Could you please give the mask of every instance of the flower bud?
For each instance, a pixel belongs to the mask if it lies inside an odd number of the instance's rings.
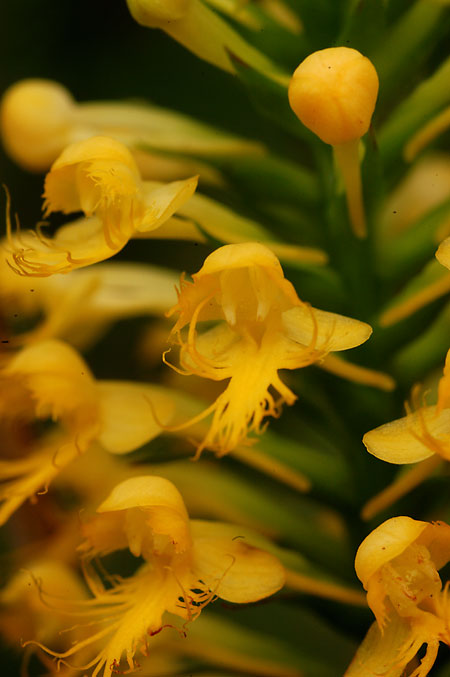
[[[317,51],[310,55],[298,66],[291,80],[289,88],[289,101],[292,109],[304,125],[316,134],[324,142],[334,146],[361,138],[368,130],[378,94],[378,77],[372,62],[354,49],[343,47],[338,47]]]
[[[167,22],[176,21],[184,17],[188,10],[192,0],[127,0],[128,7],[134,19],[139,23],[146,26],[153,26],[161,22]]]
[[[30,79],[19,82],[7,90],[1,104],[1,129],[4,146],[12,158],[20,165],[32,171],[46,171],[68,142],[75,103],[70,94],[64,87],[53,81],[41,79]]]

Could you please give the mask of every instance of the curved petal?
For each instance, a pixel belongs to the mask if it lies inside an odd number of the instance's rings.
[[[143,553],[145,548],[144,544],[149,535],[149,529],[156,534],[168,535],[177,552],[184,552],[191,545],[189,519],[182,496],[173,484],[165,478],[153,476],[139,476],[127,479],[116,486],[107,498],[98,508],[97,512],[106,513],[126,511],[124,524],[130,550],[137,556]],[[153,542],[151,548],[152,554],[156,550]]]
[[[198,175],[185,180],[176,181],[166,184],[160,184],[155,187],[151,184],[144,183],[146,213],[141,222],[136,224],[136,229],[140,232],[146,232],[157,228],[174,214],[194,193],[198,182]]]
[[[424,530],[428,527],[429,523],[417,520],[404,516],[390,518],[379,526],[366,537],[359,547],[355,559],[355,567],[356,573],[366,589],[370,579],[381,567],[402,553],[412,543],[417,540]]]
[[[425,459],[436,453],[441,453],[446,459],[445,448],[450,442],[450,409],[444,409],[439,412],[435,406],[423,408],[416,412],[400,419],[388,423],[364,434],[363,442],[370,453],[382,460],[395,464],[414,463]]]
[[[243,537],[239,527],[221,523],[192,520],[191,527],[193,538],[193,573],[221,598],[231,602],[242,603],[257,601],[277,592],[285,584],[285,570],[279,560],[271,554],[253,546]]]
[[[137,507],[142,508],[148,508],[161,507],[170,508],[179,513],[187,517],[186,509],[181,495],[173,483],[164,478],[156,476],[138,476],[127,479],[115,486],[109,495],[101,504],[96,511],[100,513],[126,510]]]
[[[344,350],[358,346],[366,341],[372,333],[372,328],[367,324],[358,320],[337,314],[323,311],[304,304],[287,310],[283,314],[283,325],[290,339],[302,344],[307,345],[314,343],[317,350],[324,350],[328,352]]]
[[[119,454],[126,453],[136,449],[157,436],[162,432],[160,423],[167,424],[170,420],[174,411],[174,404],[172,399],[161,389],[156,386],[149,386],[125,382],[113,382],[103,381],[98,384],[100,399],[100,412],[102,427],[99,441],[109,452]]]
[[[439,262],[444,266],[450,269],[450,237],[442,242],[439,247],[436,253],[436,257]]]

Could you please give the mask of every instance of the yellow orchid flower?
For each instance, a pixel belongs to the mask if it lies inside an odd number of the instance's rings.
[[[218,381],[230,379],[227,388],[207,410],[184,426],[213,413],[213,419],[208,433],[198,449],[197,455],[205,448],[214,449],[219,456],[225,454],[247,439],[248,432],[262,433],[266,416],[279,416],[283,402],[293,404],[297,396],[279,379],[278,370],[302,368],[320,360],[331,351],[345,350],[359,345],[368,339],[372,331],[369,325],[349,318],[315,309],[300,300],[290,282],[285,279],[278,258],[267,248],[258,242],[223,246],[207,257],[201,270],[193,275],[193,283],[182,279],[177,303],[167,315],[179,314],[171,338],[181,347],[180,364],[185,372]],[[217,322],[216,326],[199,333],[197,329],[199,322]],[[181,332],[187,325],[189,330],[185,339]]]
[[[39,491],[46,491],[51,481],[69,464],[96,442],[112,453],[121,454],[134,450],[160,433],[161,429],[152,414],[165,424],[170,420],[174,409],[173,400],[164,389],[154,386],[133,383],[95,380],[84,360],[69,346],[57,340],[48,340],[28,346],[12,357],[0,371],[0,420],[27,425],[40,421],[50,421],[54,424],[50,431],[41,435],[30,447],[29,443],[8,452],[17,456],[14,460],[10,457],[0,461],[0,524],[4,523],[21,504]]]
[[[55,81],[42,79],[26,79],[15,83],[5,92],[0,105],[0,127],[3,143],[8,153],[17,164],[31,171],[47,171],[66,147],[73,143],[98,135],[111,137],[127,146],[133,154],[143,178],[162,181],[184,178],[200,173],[203,180],[217,182],[221,175],[205,162],[183,157],[188,154],[207,158],[212,155],[222,157],[257,155],[264,153],[263,144],[238,137],[201,123],[177,112],[157,107],[148,103],[108,101],[78,103],[64,86]],[[160,153],[171,153],[170,157]],[[144,149],[151,148],[151,152]]]
[[[369,500],[362,509],[362,519],[370,519],[378,513],[415,488],[433,473],[443,460],[450,460],[450,350],[447,354],[443,375],[438,384],[438,399],[436,405],[426,406],[420,402],[420,389],[417,385],[413,390],[413,398],[414,411],[407,405],[407,416],[378,427],[366,433],[363,438],[363,442],[369,452],[377,458],[395,464],[418,464],[398,475],[393,482]]]
[[[314,52],[305,59],[294,72],[289,87],[289,102],[292,109],[303,124],[326,143],[332,145],[336,164],[341,172],[344,182],[351,224],[355,235],[359,237],[366,237],[366,226],[361,181],[359,151],[360,138],[368,131],[376,102],[379,86],[377,73],[370,60],[354,49],[345,47],[334,47]]]
[[[164,185],[147,192],[131,153],[124,145],[108,137],[93,137],[68,146],[54,163],[45,180],[44,200],[44,216],[59,211],[68,214],[82,210],[87,217],[98,217],[93,220],[82,220],[60,228],[54,238],[44,237],[39,226],[36,231],[26,231],[13,236],[8,222],[9,242],[11,250],[10,263],[19,274],[35,276],[46,276],[56,273],[64,273],[109,258],[121,250],[134,235],[154,230],[167,220],[194,193],[197,183],[197,177]]]
[[[447,355],[442,378],[439,383],[437,404],[430,406],[419,406],[416,411],[409,412],[406,417],[390,422],[370,431],[364,435],[363,441],[368,451],[379,459],[398,464],[415,463],[436,455],[450,461],[450,350]],[[418,393],[417,388],[413,393],[413,400],[418,400]]]
[[[372,626],[346,673],[346,677],[368,677],[372,675],[384,675],[388,677],[399,677],[424,644],[428,647],[418,667],[410,673],[410,677],[426,677],[435,662],[440,641],[450,646],[448,582],[442,590],[442,582],[438,572],[450,559],[450,527],[442,522],[429,523],[402,516],[387,520],[372,532],[360,545],[355,560],[356,573],[367,591],[367,601],[375,616],[378,628]]]
[[[201,0],[126,0],[129,10],[134,19],[143,26],[162,29],[189,50],[202,59],[228,72],[235,74],[236,70],[230,55],[263,74],[284,84],[288,83],[288,78],[269,58],[252,46]]]
[[[188,623],[198,617],[205,606],[218,597],[233,603],[254,602],[273,594],[284,585],[285,570],[276,557],[239,538],[239,527],[189,519],[182,497],[174,485],[164,478],[147,476],[127,479],[115,487],[98,509],[99,515],[83,526],[84,540],[81,550],[87,560],[85,567],[88,582],[94,595],[93,600],[67,602],[68,611],[84,618],[89,627],[94,628],[90,637],[80,641],[64,652],[52,652],[37,642],[33,642],[64,663],[79,652],[90,646],[96,653],[101,639],[102,647],[84,666],[75,666],[80,670],[92,670],[91,676],[109,677],[125,664],[130,672],[137,668],[136,654],[151,651],[152,638],[166,628],[174,628],[184,634]],[[131,577],[107,578],[112,585],[106,589],[90,567],[89,559],[127,548],[136,557],[142,557],[145,561]],[[175,616],[185,622],[177,629]]]

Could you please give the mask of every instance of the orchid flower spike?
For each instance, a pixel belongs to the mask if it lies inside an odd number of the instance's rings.
[[[450,527],[442,522],[429,523],[402,516],[389,519],[374,530],[360,545],[355,560],[356,573],[367,591],[367,601],[376,618],[376,622],[369,631],[344,677],[364,677],[375,674],[390,677],[399,677],[424,644],[427,649],[417,668],[410,673],[410,677],[426,677],[435,662],[440,641],[450,646],[449,616],[450,612],[449,582],[443,587],[438,571],[450,561]]]
[[[59,229],[53,238],[44,236],[39,226],[36,231],[27,231],[13,235],[8,223],[11,266],[20,274],[41,277],[57,273],[63,273],[109,258],[120,251],[133,236],[147,233],[156,229],[171,217],[178,207],[191,197],[197,185],[197,177],[148,189],[142,180],[135,162],[129,150],[122,144],[109,137],[93,137],[67,147],[53,165],[45,180],[44,199],[44,216],[60,211],[66,214],[82,211],[88,219],[82,219]]]
[[[0,461],[0,526],[25,501],[40,491],[45,491],[62,470],[85,453],[95,441],[112,454],[123,454],[138,448],[161,433],[162,429],[153,414],[164,424],[170,421],[175,407],[172,399],[165,389],[149,385],[109,381],[96,381],[87,365],[74,349],[60,341],[48,340],[28,346],[17,353],[0,369],[0,420],[24,426],[42,421],[50,424],[41,435],[32,441],[7,450],[7,458]]]
[[[126,667],[128,673],[138,668],[136,654],[151,651],[152,637],[171,627],[184,635],[188,629],[188,624],[199,616],[205,606],[219,597],[230,602],[239,603],[254,602],[273,594],[285,584],[285,570],[276,557],[254,546],[245,539],[239,538],[239,526],[189,519],[182,496],[170,481],[154,475],[129,478],[117,485],[98,509],[99,515],[83,525],[84,541],[80,549],[84,556],[87,581],[95,597],[86,601],[67,602],[68,613],[84,618],[93,633],[61,653],[51,651],[37,642],[32,642],[65,663],[81,651],[92,650],[88,663],[77,667],[81,672],[92,668],[92,677],[109,677]],[[108,576],[108,588],[94,573],[89,560],[120,550],[127,550],[145,561],[129,578]],[[179,617],[185,622],[177,624]]]
[[[160,28],[200,58],[234,75],[236,71],[231,55],[248,66],[281,83],[287,84],[287,76],[262,53],[252,46],[201,0],[126,0],[132,17],[140,24],[152,28]]]
[[[376,71],[371,61],[355,49],[344,47],[337,47],[317,51],[308,56],[298,67],[293,74],[289,87],[289,100],[291,108],[303,124],[325,142],[333,147],[335,160],[343,178],[352,228],[357,237],[366,237],[366,227],[360,170],[359,143],[362,136],[368,131],[376,102],[379,84]]]
[[[372,331],[370,326],[357,320],[315,309],[300,300],[292,284],[286,280],[278,259],[268,248],[257,242],[223,246],[208,256],[199,272],[193,275],[192,283],[182,279],[177,303],[167,315],[177,314],[178,318],[172,332],[172,341],[180,346],[181,372],[219,381],[229,379],[226,389],[208,409],[185,426],[213,413],[209,432],[198,449],[197,455],[205,448],[213,449],[220,456],[246,441],[249,432],[262,433],[266,416],[279,416],[283,403],[293,404],[297,396],[281,381],[278,369],[295,369],[307,366],[320,360],[331,351],[345,350],[359,345],[368,339]],[[198,331],[198,326],[208,322],[207,329]],[[187,336],[182,330],[188,326]]]

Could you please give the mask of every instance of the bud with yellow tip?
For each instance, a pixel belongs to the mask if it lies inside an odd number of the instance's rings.
[[[378,76],[372,63],[355,49],[344,47],[337,47],[317,51],[310,55],[298,66],[291,80],[289,88],[289,100],[291,108],[304,125],[316,134],[323,141],[333,146],[336,162],[343,176],[352,226],[356,235],[363,237],[366,231],[358,153],[359,139],[368,131],[378,94]]]
[[[31,79],[18,82],[7,91],[3,99],[1,109],[1,125],[3,142],[8,153],[18,164],[32,171],[46,171],[63,148],[71,142],[72,118],[75,107],[75,103],[69,92],[61,85],[50,80],[38,79]]]

